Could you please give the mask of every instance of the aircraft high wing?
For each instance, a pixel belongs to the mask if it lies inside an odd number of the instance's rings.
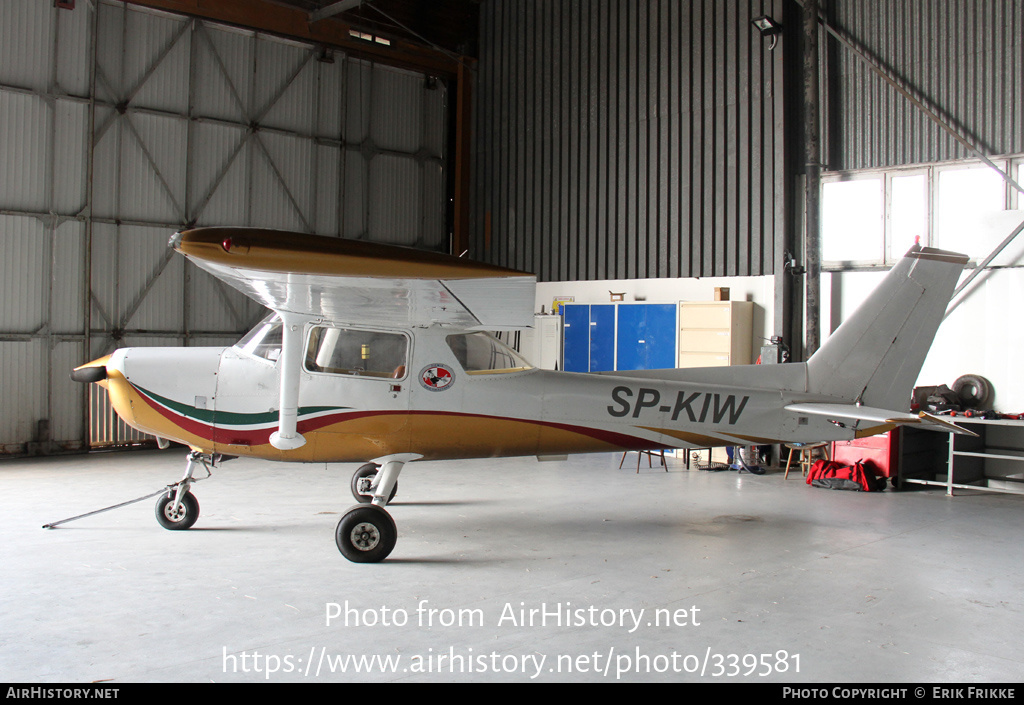
[[[808,362],[779,365],[583,374],[539,370],[484,331],[519,329],[532,324],[535,281],[533,275],[408,248],[275,231],[238,228],[203,228],[175,234],[170,245],[186,258],[274,311],[232,348],[127,348],[74,370],[75,379],[105,385],[117,413],[133,428],[192,447],[185,475],[157,503],[157,519],[168,529],[188,529],[198,517],[198,504],[190,490],[195,466],[218,455],[251,456],[276,460],[362,463],[352,478],[352,493],[360,503],[344,514],[336,530],[337,547],[350,561],[382,561],[395,545],[397,530],[385,507],[394,495],[402,467],[414,460],[494,457],[839,440],[874,434],[907,422],[946,431],[959,428],[932,416],[907,413],[910,393],[967,257],[916,246],[890,272],[876,290]]]
[[[195,264],[228,283],[275,312],[357,324],[396,327],[438,324],[474,330],[500,330],[532,327],[535,276],[440,254],[389,245],[268,230],[224,228],[208,228],[174,234],[170,245]]]

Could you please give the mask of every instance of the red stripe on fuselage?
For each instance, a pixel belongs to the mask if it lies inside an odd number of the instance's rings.
[[[408,410],[368,411],[344,412],[299,421],[297,427],[298,433],[308,433],[338,423],[376,416],[409,415],[421,415],[493,419],[531,424],[565,431],[583,435],[624,450],[635,450],[657,448],[669,449],[675,446],[655,444],[646,439],[616,432],[570,424],[457,412]],[[156,402],[137,387],[132,385],[142,399],[152,408],[175,425],[191,434],[215,443],[225,443],[233,445],[245,444],[252,446],[268,444],[270,435],[277,430],[277,426],[251,430],[220,427],[203,423],[174,411]]]

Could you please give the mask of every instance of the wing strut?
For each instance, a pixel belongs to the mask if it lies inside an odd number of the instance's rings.
[[[280,450],[292,450],[302,447],[307,440],[297,431],[298,402],[303,342],[304,317],[286,312],[280,312],[283,324],[282,353],[280,364],[280,393],[278,430],[271,434],[269,441],[272,446]]]

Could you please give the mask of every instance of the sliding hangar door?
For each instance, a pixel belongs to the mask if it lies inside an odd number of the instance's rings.
[[[263,314],[259,306],[173,255],[166,244],[174,231],[192,226],[231,225],[287,229],[447,250],[448,88],[443,80],[357,58],[337,50],[122,3],[79,2],[70,10],[37,0],[6,0],[0,4],[0,360],[0,395],[8,409],[0,417],[0,454],[45,452],[135,441],[137,435],[115,418],[98,388],[72,383],[70,369],[119,347],[169,345],[203,346],[230,344]]]

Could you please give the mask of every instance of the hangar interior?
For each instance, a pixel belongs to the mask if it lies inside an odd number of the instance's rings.
[[[0,7],[0,437],[5,621],[0,667],[12,682],[361,681],[1013,682],[1020,679],[1020,550],[1024,391],[1015,357],[1024,335],[1012,311],[1024,292],[1021,185],[1024,181],[1024,2],[1017,0],[890,1],[820,0],[249,0],[6,0]],[[244,456],[197,479],[203,514],[189,532],[159,529],[150,499],[42,532],[41,525],[131,500],[180,478],[187,451],[122,422],[103,387],[72,381],[70,370],[122,348],[231,346],[265,317],[266,308],[167,247],[174,232],[215,226],[271,229],[416,248],[537,275],[533,328],[501,336],[536,367],[575,373],[805,361],[849,317],[914,243],[970,257],[917,379],[918,403],[967,376],[985,385],[984,403],[931,410],[983,433],[975,445],[954,446],[951,434],[922,431],[845,451],[884,459],[889,485],[883,492],[832,492],[809,486],[781,443],[758,455],[754,474],[722,451],[470,459],[412,462],[393,505],[401,541],[384,563],[365,566],[342,559],[330,537],[349,498],[351,464],[277,462]],[[630,315],[660,307],[671,312],[665,331],[644,327],[640,353],[618,345]],[[739,312],[731,329],[685,324],[688,306]],[[645,364],[659,334],[671,364]],[[570,315],[588,332],[582,348],[571,349]]]

